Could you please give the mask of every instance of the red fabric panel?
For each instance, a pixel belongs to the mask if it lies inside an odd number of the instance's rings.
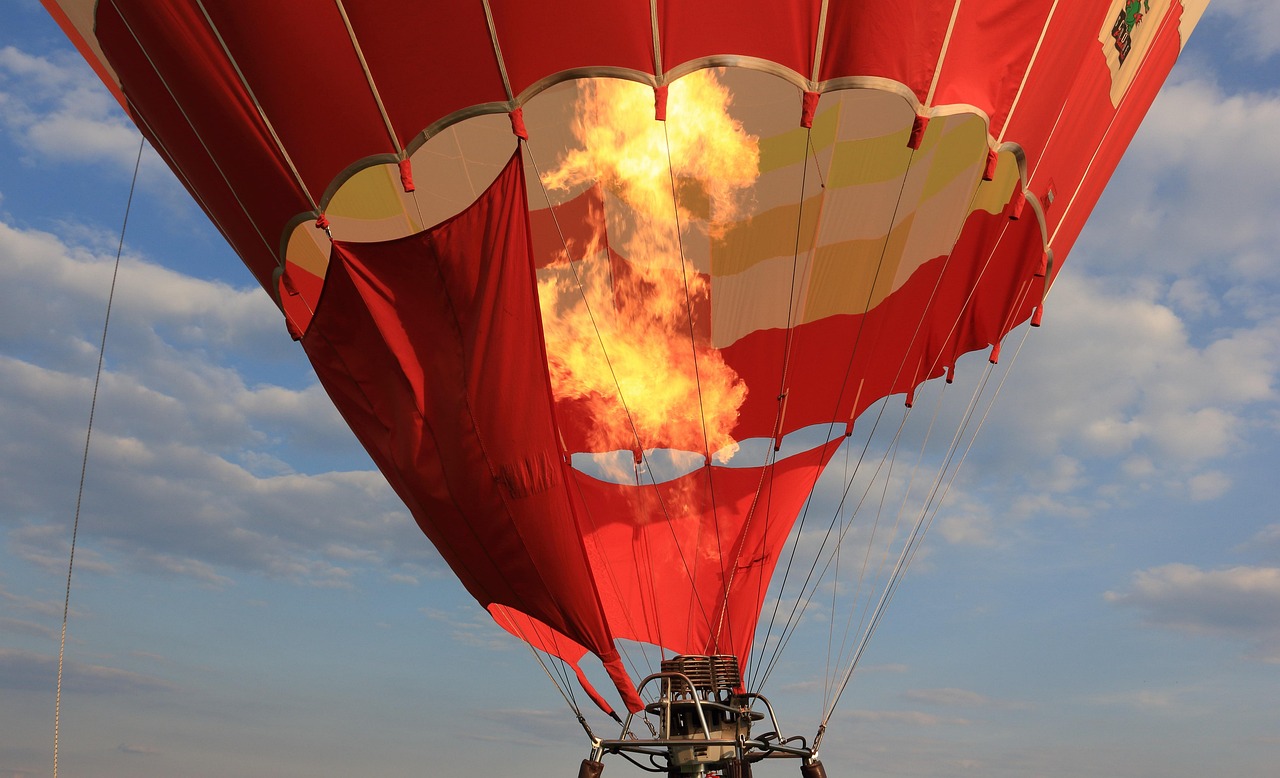
[[[819,423],[845,423],[885,396],[907,393],[923,380],[938,377],[964,353],[989,347],[1030,314],[1029,306],[1017,306],[1039,265],[1041,236],[1035,219],[1010,220],[1006,215],[979,211],[970,216],[949,260],[942,256],[923,265],[905,284],[865,315],[834,316],[793,327],[783,435]],[[755,331],[721,351],[726,361],[750,387],[733,435],[737,439],[772,435],[779,407],[777,388],[782,385],[781,365],[788,334],[782,330]]]
[[[105,53],[122,79],[127,99],[144,133],[171,165],[264,286],[271,290],[281,228],[293,215],[311,208],[276,152],[275,145],[201,15],[187,3],[151,3],[138,0],[119,0],[98,6],[97,35]]]
[[[569,638],[523,613],[499,604],[492,604],[487,608],[497,623],[515,637],[525,641],[537,649],[560,658],[572,667],[580,684],[595,704],[603,711],[613,714],[613,708],[595,688],[581,669],[580,663],[587,649]],[[604,660],[604,667],[617,688],[622,692],[627,709],[632,712],[638,712],[643,708],[643,704],[622,663],[621,657],[616,652]]]
[[[286,262],[286,266],[281,275],[279,286],[281,307],[286,319],[286,323],[292,336],[297,340],[305,333],[310,324],[314,310],[323,290],[324,279],[290,262]]]
[[[670,71],[683,62],[716,55],[735,55],[755,57],[780,64],[807,78],[811,75],[820,8],[819,0],[798,0],[782,3],[771,0],[658,0],[658,12],[664,71]]]
[[[645,2],[601,2],[597,0],[560,0],[554,3],[531,3],[526,0],[489,0],[495,27],[514,95],[519,95],[537,81],[547,75],[585,66],[626,68],[643,73],[653,73],[654,68],[649,4]]]
[[[595,244],[607,245],[607,238],[604,220],[604,199],[600,186],[596,184],[587,189],[579,195],[551,209],[543,208],[530,212],[530,218],[535,267],[542,268],[560,261],[567,247],[571,259],[575,261],[584,259],[587,248]]]
[[[249,14],[241,3],[204,3],[216,28],[314,198],[319,201],[332,180],[353,161],[377,154],[396,153],[335,4],[316,3],[311,0],[273,0],[255,5]]]
[[[303,344],[322,382],[359,439],[463,584],[483,605],[502,604],[529,615],[608,660],[615,656],[565,488],[565,467],[556,439],[535,295],[522,166],[518,153],[490,189],[462,214],[429,231],[395,241],[365,244],[335,243],[323,296]]]
[[[1027,83],[1012,116],[1006,114],[1007,128],[1002,121],[992,125],[992,133],[1018,143],[1027,152],[1030,170],[1038,159],[1045,143],[1058,122],[1064,105],[1068,104],[1073,91],[1087,93],[1102,89],[1105,100],[1104,82],[1106,69],[1101,59],[1097,37],[1105,8],[1060,3],[1045,33],[1045,39],[1027,76]]]
[[[407,147],[425,129],[441,118],[469,106],[507,100],[480,2],[437,2],[425,5],[417,0],[389,0],[385,2],[344,4],[352,25],[401,143]],[[541,5],[529,4],[530,11]]]
[[[923,102],[927,94],[945,35],[953,3],[936,0],[925,2],[918,0],[887,0],[871,3],[860,0],[830,0],[820,81],[846,76],[872,76],[886,78],[903,83]]]
[[[984,2],[962,2],[938,78],[932,105],[944,105],[958,103],[973,105],[988,115],[995,127],[1001,125],[1020,85],[1052,5],[1052,0],[984,0]]]
[[[110,72],[95,54],[92,48],[65,12],[57,0],[41,0],[42,5],[62,31],[73,44],[123,109],[128,110],[128,105],[122,92]]]
[[[603,482],[574,470],[573,492],[604,607],[616,636],[659,644],[674,652],[693,654],[726,653],[736,654],[745,668],[768,581],[792,526],[823,467],[837,447],[840,440],[785,459],[770,469],[706,467],[664,484],[623,485]]]
[[[1072,137],[1055,134],[1053,143],[1046,149],[1044,167],[1046,174],[1038,177],[1034,191],[1041,192],[1050,174],[1059,190],[1055,203],[1047,212],[1053,247],[1060,263],[1070,250],[1158,92],[1181,50],[1178,26],[1182,9],[1177,5],[1164,18],[1164,24],[1142,63],[1142,69],[1130,86],[1118,108],[1112,110],[1107,91],[1110,81],[1102,82],[1100,95],[1096,96],[1099,111],[1110,111],[1112,115],[1107,125],[1095,127],[1091,138],[1096,138],[1097,153],[1078,167],[1078,178],[1069,178],[1056,172],[1059,166],[1067,167],[1066,159],[1073,150]]]

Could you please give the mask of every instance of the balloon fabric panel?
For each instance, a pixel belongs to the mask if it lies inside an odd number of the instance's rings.
[[[491,189],[463,214],[426,232],[396,241],[358,245],[336,242],[325,289],[303,345],[336,404],[428,536],[476,599],[486,606],[496,602],[527,614],[594,651],[607,663],[618,661],[599,603],[565,487],[564,465],[557,443],[537,321],[522,168],[517,154]],[[619,689],[626,700],[634,701],[634,689]]]

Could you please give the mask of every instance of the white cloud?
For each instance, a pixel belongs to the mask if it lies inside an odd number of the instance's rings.
[[[874,673],[893,673],[895,674],[906,673],[909,669],[907,665],[899,663],[888,663],[883,664],[859,665],[858,672],[863,675]]]
[[[50,642],[58,640],[59,635],[58,631],[47,625],[24,620],[5,617],[0,617],[0,634],[13,635],[26,635],[38,637]]]
[[[23,147],[43,161],[106,163],[122,171],[132,171],[140,141],[140,134],[128,121],[120,108],[80,57],[71,53],[46,58],[29,54],[12,46],[0,47],[0,122]],[[164,180],[169,177],[157,155],[147,154],[146,175],[153,180]]]
[[[979,459],[962,483],[987,511],[957,510],[949,503],[940,520],[941,534],[956,543],[1008,537],[1011,527],[1031,516],[1082,518],[1112,508],[1149,489],[1205,502],[1231,493],[1232,458],[1245,455],[1273,429],[1280,361],[1280,289],[1274,274],[1274,246],[1280,243],[1280,220],[1274,219],[1274,203],[1280,203],[1280,144],[1260,141],[1260,128],[1280,124],[1280,94],[1252,92],[1229,93],[1203,74],[1172,85],[1161,94],[1052,288],[1042,329],[1031,331],[989,420],[974,455]]]
[[[283,330],[278,312],[262,292],[189,277],[134,257],[124,258],[94,428],[86,499],[94,518],[82,526],[84,546],[77,553],[77,568],[106,575],[126,570],[189,578],[211,586],[230,586],[232,571],[249,571],[322,586],[351,586],[358,570],[381,567],[417,575],[440,562],[379,473],[332,471],[333,462],[368,462]],[[0,459],[0,532],[7,531],[11,552],[48,570],[65,569],[73,502],[64,498],[76,485],[96,355],[95,330],[99,331],[113,259],[47,233],[20,229],[0,221]],[[303,389],[250,380],[241,367],[245,354],[280,349]],[[283,461],[312,472],[293,472]]]
[[[1002,433],[1003,467],[1022,471],[1040,500],[1083,508],[1081,487],[1102,487],[1117,477],[1125,477],[1130,490],[1149,483],[1180,491],[1193,500],[1214,499],[1230,489],[1230,480],[1213,464],[1238,452],[1277,398],[1276,383],[1280,360],[1280,318],[1209,330],[1192,327],[1158,299],[1159,287],[1134,283],[1118,287],[1114,280],[1088,276],[1069,267],[1057,280],[1049,304],[1052,315],[1020,357],[994,423]],[[1027,503],[1022,509],[1042,510],[1051,506]],[[1025,474],[1028,461],[1037,461],[1033,476]]]
[[[86,664],[70,660],[64,663],[64,686],[66,691],[99,694],[121,694],[176,690],[175,686],[167,680],[102,665]],[[56,688],[57,656],[0,647],[0,688],[14,691],[49,690]]]
[[[1145,689],[1130,691],[1125,691],[1093,696],[1087,700],[1093,704],[1131,708],[1146,713],[1171,713],[1185,710],[1184,697],[1192,690],[1181,688],[1179,689]]]
[[[1132,275],[1136,270],[1171,278],[1196,278],[1177,287],[1176,298],[1181,304],[1207,295],[1220,298],[1231,290],[1247,290],[1247,284],[1267,281],[1271,277],[1272,251],[1280,235],[1280,222],[1273,218],[1274,203],[1280,200],[1280,144],[1264,141],[1266,128],[1280,123],[1280,93],[1226,92],[1207,76],[1167,85],[1156,100],[1090,221],[1092,226],[1066,266],[1085,264],[1092,270]]]
[[[974,691],[956,688],[937,688],[933,689],[924,689],[908,690],[904,695],[908,700],[943,707],[992,708],[996,709],[1025,708],[1025,704],[1016,702],[994,699]]]
[[[7,546],[12,554],[54,575],[65,571],[68,565],[71,535],[69,527],[50,525],[34,525],[26,524],[11,530],[7,537]],[[116,574],[116,568],[104,560],[101,554],[91,548],[77,548],[76,570],[82,573],[89,572],[107,575]]]
[[[1106,592],[1107,601],[1138,609],[1147,624],[1205,635],[1223,635],[1249,640],[1259,648],[1259,658],[1271,662],[1280,662],[1280,568],[1240,566],[1215,570],[1204,570],[1188,564],[1171,564],[1136,572],[1127,592]]]
[[[921,711],[881,710],[854,710],[840,716],[870,722],[888,722],[920,727],[955,726],[966,726],[972,723],[969,719],[957,717],[946,717]]]
[[[1222,310],[1222,303],[1202,278],[1178,278],[1170,285],[1167,295],[1170,305],[1177,311],[1192,319],[1204,316],[1218,316]]]
[[[949,503],[937,524],[936,530],[948,543],[964,545],[985,546],[995,545],[998,528],[995,518],[988,511],[972,512],[957,510],[957,506]]]
[[[1209,14],[1226,16],[1230,18],[1232,30],[1245,45],[1246,50],[1255,60],[1262,60],[1280,54],[1280,6],[1271,0],[1214,0],[1209,7]]]
[[[418,609],[424,616],[446,629],[452,638],[465,646],[493,651],[508,651],[518,645],[513,637],[499,626],[486,611],[469,606],[449,611],[427,607]]]
[[[59,605],[50,600],[40,600],[31,597],[10,592],[4,586],[0,586],[0,600],[4,601],[8,607],[24,613],[42,616],[53,616],[60,615],[61,611]]]
[[[1247,545],[1248,547],[1266,550],[1273,550],[1280,551],[1280,523],[1274,523],[1266,526],[1251,538]]]
[[[1233,484],[1232,479],[1226,474],[1219,471],[1210,471],[1194,475],[1188,482],[1188,493],[1191,500],[1198,501],[1206,501],[1213,500],[1227,493]]]

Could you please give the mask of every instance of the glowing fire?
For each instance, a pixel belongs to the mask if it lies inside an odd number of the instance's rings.
[[[609,231],[581,254],[587,259],[572,264],[563,256],[556,272],[541,278],[540,295],[553,385],[558,398],[585,401],[596,428],[595,451],[617,446],[666,447],[709,453],[737,446],[730,435],[746,395],[746,386],[711,345],[705,331],[710,287],[708,278],[695,270],[691,246],[700,245],[737,217],[743,192],[755,184],[759,166],[758,141],[727,113],[731,95],[711,71],[699,71],[670,84],[667,123],[655,121],[653,90],[628,81],[603,79],[585,80],[579,88],[574,134],[580,145],[542,178],[547,189],[567,191],[592,182],[604,190],[606,214],[595,214]],[[610,248],[625,260],[610,262]]]

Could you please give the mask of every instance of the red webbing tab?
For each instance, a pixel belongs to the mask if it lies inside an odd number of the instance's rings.
[[[523,140],[528,140],[528,133],[524,123],[522,107],[517,107],[509,113],[513,134]]]
[[[323,230],[327,230],[330,224],[326,216],[322,213],[318,215],[315,224],[316,228]]]
[[[297,296],[299,293],[287,268],[287,267],[281,272],[279,281],[281,289],[291,296]]]
[[[774,452],[779,451],[784,434],[784,423],[789,395],[785,389],[778,397],[779,403],[779,410],[773,436],[774,440]]]
[[[668,85],[664,84],[654,88],[655,108],[655,121],[665,121],[667,117],[668,89]]]
[[[914,404],[916,386],[913,385],[908,389],[905,401],[905,408],[912,408]]]
[[[400,178],[403,188],[406,193],[415,191],[415,185],[413,179],[411,160],[408,157],[399,161],[399,168]]]
[[[285,321],[288,333],[293,341],[300,341],[303,334],[290,317],[286,316]]]
[[[626,671],[616,650],[599,656],[606,672],[615,685],[623,699],[624,704],[630,713],[634,713],[644,710],[644,704],[635,689],[634,683]]]
[[[1043,277],[1047,276],[1048,266],[1048,259],[1047,252],[1042,252],[1040,263],[1035,273],[1035,277]]]
[[[912,149],[919,149],[924,134],[929,123],[929,117],[917,114],[914,120],[908,143],[908,147]]]
[[[1030,322],[1030,326],[1035,327],[1040,327],[1042,323],[1044,306],[1043,302],[1034,309]]]
[[[1024,191],[1019,185],[1015,190],[1009,205],[1009,219],[1014,220],[1019,219],[1026,202],[1026,196]]]
[[[819,92],[811,91],[806,91],[803,96],[801,124],[803,128],[810,129],[812,126],[820,96]]]
[[[1001,343],[998,342],[992,346],[992,351],[989,357],[989,362],[994,365],[998,365],[1001,347]]]
[[[997,151],[993,149],[989,149],[987,157],[986,163],[982,177],[983,181],[992,181],[994,177],[998,161],[998,155]]]
[[[594,687],[588,679],[578,663],[574,661],[571,665],[580,684],[591,700],[604,712],[608,714],[613,714],[614,712],[612,707],[598,691]]]
[[[954,383],[955,377],[955,364],[951,364],[946,366],[946,383],[950,384]]]

